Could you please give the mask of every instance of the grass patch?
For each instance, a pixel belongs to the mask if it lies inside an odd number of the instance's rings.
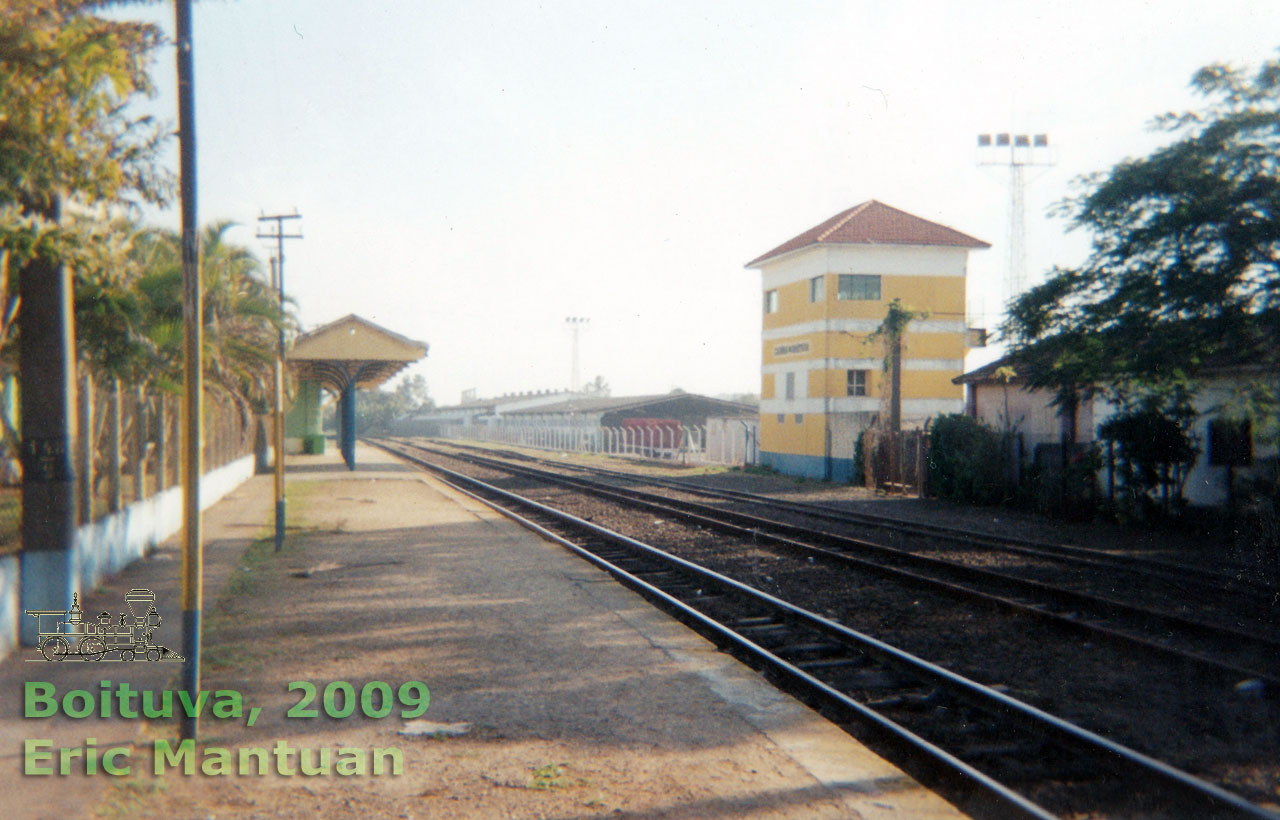
[[[571,788],[583,785],[584,781],[569,776],[566,772],[567,763],[549,763],[542,766],[531,768],[532,775],[527,788],[535,790],[547,790]]]
[[[112,777],[108,787],[95,808],[94,816],[103,820],[129,820],[130,818],[153,817],[157,815],[147,809],[148,802],[165,791],[167,785],[163,780],[147,777],[147,779],[136,773],[123,777]]]
[[[284,559],[296,558],[303,550],[303,540],[297,536],[305,533],[305,513],[311,501],[322,488],[319,481],[290,484],[286,509],[285,536],[280,553],[275,551],[274,522],[265,526],[258,537],[250,543],[232,570],[223,589],[212,606],[207,608],[204,629],[206,638],[202,647],[202,665],[212,671],[248,674],[261,672],[272,655],[268,643],[256,638],[240,638],[246,625],[253,620],[256,610],[255,602],[272,593],[284,577]]]

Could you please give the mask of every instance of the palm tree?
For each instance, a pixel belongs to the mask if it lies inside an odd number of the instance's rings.
[[[263,408],[270,395],[274,358],[279,330],[292,328],[293,322],[277,303],[276,294],[262,276],[262,264],[248,248],[228,242],[225,235],[235,223],[225,220],[204,227],[201,245],[204,379],[207,387],[216,395],[234,402],[245,422],[253,411]],[[145,271],[135,284],[145,304],[146,334],[152,349],[156,371],[172,390],[180,381],[183,335],[182,273],[179,237],[168,231],[151,231],[133,246]]]

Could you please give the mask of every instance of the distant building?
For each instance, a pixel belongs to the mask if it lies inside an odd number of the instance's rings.
[[[709,418],[756,416],[756,406],[689,393],[671,393],[654,395],[623,397],[582,397],[542,406],[513,410],[504,414],[504,421],[509,424],[560,425],[595,427],[618,427],[633,419],[653,419],[674,420],[684,427],[705,427]]]
[[[477,398],[474,390],[464,391],[461,402],[456,405],[432,408],[396,419],[391,423],[390,430],[395,435],[435,436],[444,434],[446,428],[467,427],[500,423],[506,413],[549,405],[559,404],[574,398],[588,398],[587,394],[563,390],[549,390],[507,394],[492,398]]]
[[[1187,478],[1183,495],[1189,503],[1199,506],[1219,506],[1228,502],[1228,462],[1236,475],[1275,476],[1279,469],[1276,442],[1263,440],[1253,428],[1221,424],[1220,411],[1246,390],[1263,385],[1280,392],[1280,378],[1262,366],[1225,362],[1206,365],[1192,404],[1198,415],[1190,431],[1201,451]],[[1072,427],[1077,444],[1096,442],[1099,428],[1118,408],[1099,393],[1077,403],[1074,419],[1059,415],[1052,391],[1029,388],[1026,384],[1025,367],[1009,356],[959,376],[954,381],[966,389],[965,412],[998,430],[1017,432],[1031,457],[1041,445],[1057,446]]]
[[[969,250],[988,248],[988,243],[873,200],[842,212],[751,261],[747,266],[763,273],[762,382],[760,416],[760,461],[785,473],[845,481],[851,479],[855,437],[885,412],[888,389],[882,346],[866,340],[884,321],[889,303],[897,297],[906,308],[928,315],[909,324],[903,343],[902,410],[904,427],[919,426],[929,417],[963,410],[963,390],[951,380],[961,374],[969,339],[965,322],[967,261]]]

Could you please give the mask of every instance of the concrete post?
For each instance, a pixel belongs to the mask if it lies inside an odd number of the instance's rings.
[[[122,425],[120,381],[116,378],[112,378],[110,384],[108,403],[108,430],[109,434],[107,460],[109,498],[108,499],[108,508],[110,512],[118,512],[122,507],[122,490],[121,486],[122,468]]]
[[[168,404],[168,394],[161,390],[157,400],[156,449],[157,454],[156,469],[156,489],[157,493],[164,491],[168,485],[168,457],[167,448],[168,444],[167,429],[169,423]]]
[[[87,370],[81,377],[78,396],[77,431],[77,495],[78,521],[82,524],[92,521],[94,441],[93,430],[93,382],[91,374]]]
[[[146,403],[143,387],[136,384],[133,393],[134,420],[133,418],[134,433],[132,450],[133,484],[133,501],[142,501],[146,496],[146,475],[145,462],[147,453],[146,438],[148,428]]]
[[[69,268],[57,262],[38,257],[25,264],[18,273],[18,292],[22,303],[18,319],[22,341],[19,350],[21,440],[20,451],[23,469],[20,576],[20,609],[69,609],[79,581],[74,552],[76,504],[71,444],[75,423],[74,325],[72,317],[72,283]],[[37,619],[23,616],[20,620],[20,640],[34,646],[39,637]],[[60,219],[60,206],[55,198],[43,214],[54,223]]]

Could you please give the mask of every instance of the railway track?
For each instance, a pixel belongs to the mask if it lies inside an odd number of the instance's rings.
[[[1060,719],[1001,692],[968,679],[759,590],[644,543],[427,461],[407,448],[379,444],[588,559],[747,661],[889,756],[977,818],[1048,818],[1062,816],[1121,818],[1280,818],[1242,797]]]
[[[1049,624],[1060,630],[1196,665],[1217,675],[1217,686],[1226,689],[1239,685],[1259,688],[1261,696],[1280,700],[1280,639],[1235,628],[1018,577],[896,547],[774,519],[632,489],[609,486],[521,464],[517,465],[474,453],[458,454],[407,442],[408,447],[571,487],[610,501],[634,505],[781,549],[878,574],[936,592]]]
[[[1122,572],[1146,582],[1156,579],[1199,601],[1232,602],[1236,619],[1273,624],[1280,623],[1280,587],[1249,575],[1239,569],[1232,571],[1183,564],[1144,555],[1120,554],[1099,549],[987,533],[857,511],[843,510],[816,503],[789,501],[755,493],[703,487],[684,480],[645,475],[570,462],[542,459],[515,451],[497,450],[451,442],[447,446],[480,455],[498,456],[532,464],[626,482],[662,487],[683,493],[762,509],[783,510],[813,519],[851,525],[909,537],[1048,560],[1090,570],[1106,569]]]

